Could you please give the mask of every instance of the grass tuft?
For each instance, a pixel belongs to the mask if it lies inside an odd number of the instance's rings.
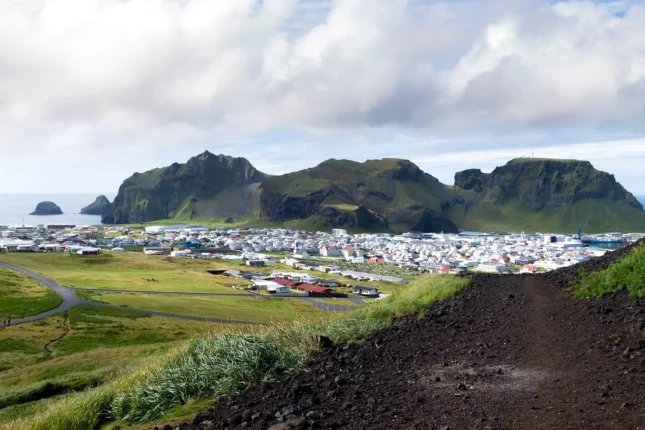
[[[639,245],[615,263],[606,269],[598,272],[589,274],[585,272],[583,268],[579,268],[578,278],[575,282],[575,291],[574,296],[578,298],[584,298],[601,297],[606,294],[611,293],[622,288],[626,288],[630,296],[635,299],[645,299],[645,245]]]

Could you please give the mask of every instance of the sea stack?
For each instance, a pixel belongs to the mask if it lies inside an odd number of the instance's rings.
[[[63,214],[63,213],[60,207],[54,203],[49,201],[44,201],[37,204],[35,211],[29,214],[30,215],[46,216],[49,215],[59,215]]]
[[[110,203],[106,196],[100,194],[93,203],[81,209],[81,214],[88,215],[103,215],[104,210]]]

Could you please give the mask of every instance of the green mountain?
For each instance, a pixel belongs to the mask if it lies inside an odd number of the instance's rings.
[[[54,215],[59,215],[63,214],[63,213],[60,207],[54,203],[50,201],[45,201],[38,203],[34,211],[28,215],[37,215],[41,216]]]
[[[463,230],[504,231],[510,230],[575,232],[586,217],[585,232],[630,231],[645,231],[645,213],[640,202],[617,182],[613,175],[596,170],[588,161],[539,159],[515,159],[487,174],[473,169],[456,173],[454,185],[463,191],[467,204],[451,207],[451,219]]]
[[[279,176],[266,177],[263,183],[260,216],[271,220],[284,221],[315,218],[319,229],[347,225],[366,229],[383,230],[388,227],[395,231],[434,231],[457,232],[457,226],[447,218],[445,211],[452,205],[464,202],[463,198],[435,178],[423,172],[410,161],[395,159],[369,160],[363,163],[331,159],[313,168]],[[349,216],[351,222],[346,222]]]
[[[645,231],[645,213],[641,204],[609,174],[598,171],[588,162],[571,160],[515,159],[487,174],[474,169],[456,173],[454,186],[444,185],[409,161],[397,159],[369,160],[363,163],[332,159],[312,168],[273,177],[259,172],[246,160],[206,152],[184,163],[135,174],[123,183],[113,203],[107,206],[103,215],[103,223],[114,224],[157,221],[156,220],[230,222],[250,226],[280,226],[312,230],[328,230],[339,227],[355,231],[395,231],[455,232],[461,230],[500,231],[549,231],[574,232],[586,217],[585,232],[616,231]]]
[[[90,215],[102,215],[105,209],[110,203],[106,196],[100,194],[93,203],[81,209],[81,214]]]
[[[102,219],[103,223],[112,224],[132,223],[166,219],[189,220],[252,215],[259,210],[260,184],[264,175],[258,171],[244,158],[237,158],[205,152],[200,155],[192,158],[184,164],[175,163],[168,167],[151,170],[144,173],[136,173],[124,181],[113,203],[106,207]]]

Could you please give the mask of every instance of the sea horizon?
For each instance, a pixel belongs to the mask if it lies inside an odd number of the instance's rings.
[[[99,193],[95,194],[87,193],[1,193],[0,198],[0,225],[37,225],[41,224],[50,225],[90,225],[101,224],[101,217],[96,215],[84,215],[80,213],[82,208],[92,203],[98,196],[102,194],[112,201],[115,196],[115,193]],[[51,201],[58,205],[64,211],[62,215],[39,216],[29,214],[35,210],[37,204],[43,201]]]

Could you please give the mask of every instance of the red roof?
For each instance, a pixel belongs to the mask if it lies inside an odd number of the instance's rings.
[[[328,293],[332,291],[331,289],[323,287],[313,285],[309,284],[301,284],[296,287],[297,288],[306,291],[308,291],[318,293]]]
[[[354,249],[353,247],[349,246],[347,247],[343,247],[342,250],[345,251],[353,251]]]
[[[273,281],[274,282],[281,285],[291,287],[297,284],[296,282],[290,280],[279,278],[274,278]]]

